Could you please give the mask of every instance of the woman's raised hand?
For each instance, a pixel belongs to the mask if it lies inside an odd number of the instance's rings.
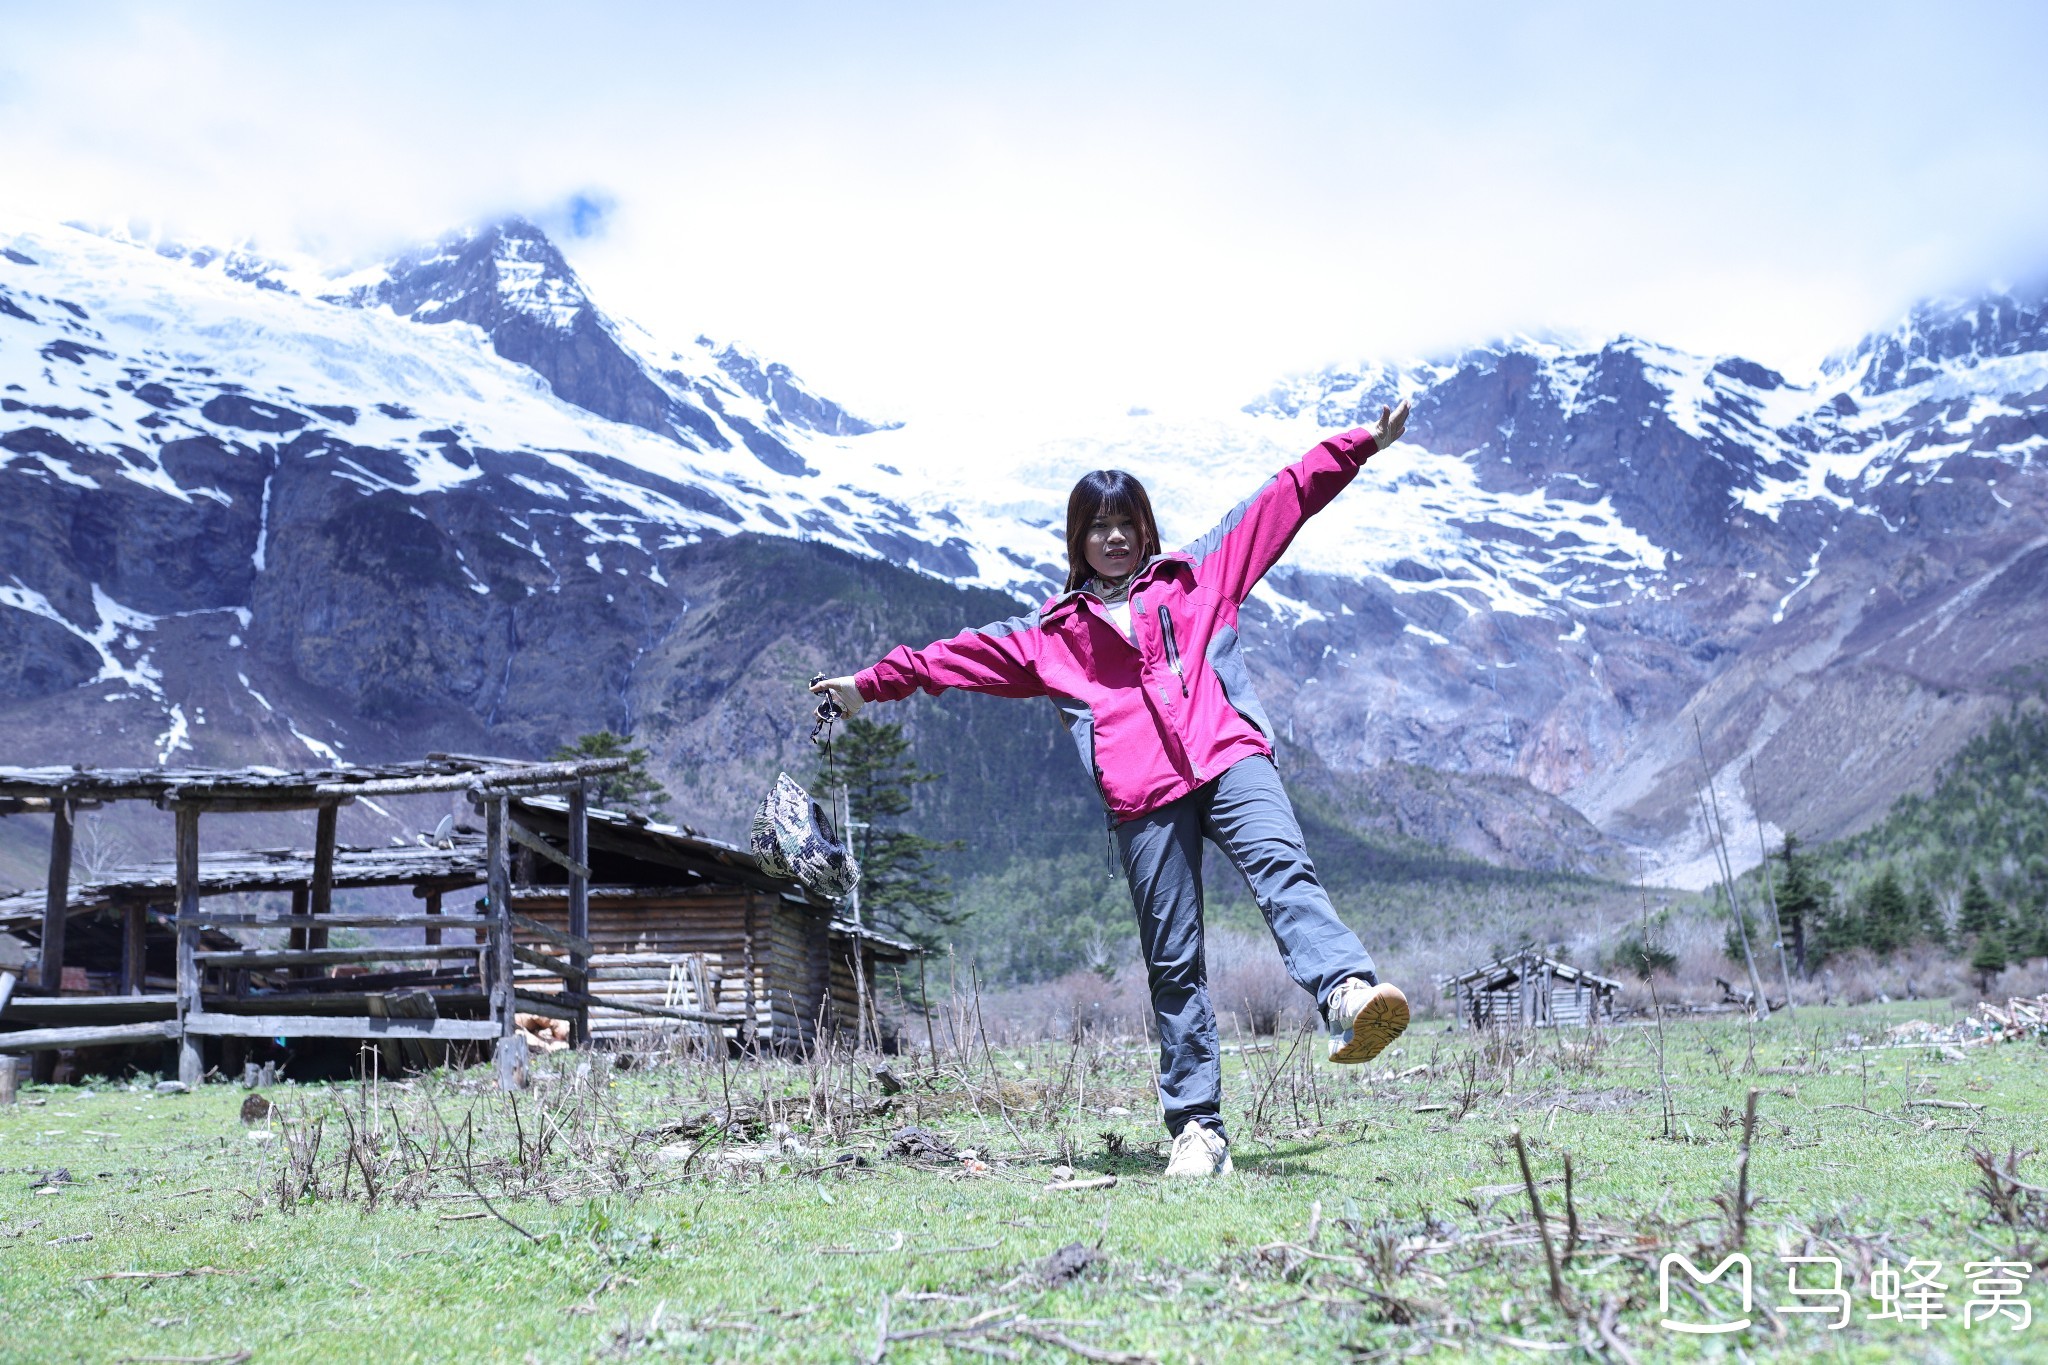
[[[1404,398],[1397,407],[1392,409],[1382,406],[1380,417],[1372,429],[1376,450],[1384,450],[1400,438],[1404,431],[1410,412],[1410,402]]]
[[[821,679],[810,686],[809,691],[814,694],[824,696],[828,695],[841,709],[846,716],[851,717],[866,704],[865,699],[860,695],[853,676],[845,676],[833,678]]]

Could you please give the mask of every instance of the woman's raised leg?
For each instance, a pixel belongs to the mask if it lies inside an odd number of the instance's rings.
[[[1271,759],[1256,755],[1236,762],[1214,782],[1205,814],[1204,832],[1223,850],[1242,875],[1276,939],[1289,975],[1323,1007],[1339,984],[1354,976],[1374,985],[1378,979],[1373,961],[1355,933],[1337,916],[1309,858],[1297,819]]]

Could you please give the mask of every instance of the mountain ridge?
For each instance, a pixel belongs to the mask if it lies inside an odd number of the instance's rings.
[[[813,541],[1028,608],[1056,585],[1065,487],[1077,469],[1120,463],[1147,479],[1171,540],[1190,538],[1304,446],[1405,396],[1416,402],[1409,440],[1372,460],[1357,487],[1313,521],[1245,608],[1249,665],[1289,743],[1353,778],[1407,766],[1448,775],[1473,802],[1498,778],[1565,802],[1678,878],[1704,876],[1696,726],[1720,797],[1743,818],[1826,837],[1874,817],[2010,695],[2001,677],[2048,655],[2040,598],[2041,450],[2048,429],[2048,345],[2039,307],[2014,294],[1925,306],[1803,383],[1741,357],[1697,357],[1639,338],[1511,340],[1428,361],[1337,366],[1284,380],[1239,412],[1196,423],[1137,415],[1085,436],[969,463],[910,426],[870,424],[745,348],[704,338],[670,349],[603,312],[540,229],[511,220],[460,232],[338,281],[234,254],[0,226],[0,477],[17,493],[0,535],[29,574],[0,585],[1,715],[21,735],[66,695],[95,687],[154,718],[157,756],[184,753],[207,722],[187,694],[320,696],[332,714],[289,731],[307,753],[460,730],[468,744],[546,743],[588,719],[647,725],[635,691],[691,610],[692,547],[739,534]],[[733,677],[757,713],[708,748],[655,726],[659,767],[731,772],[703,789],[729,801],[767,754],[769,696]],[[1846,761],[1845,724],[1921,746]],[[233,623],[168,677],[171,636],[199,637],[201,619]],[[257,680],[252,648],[291,675]],[[867,661],[814,652],[807,662],[837,670]],[[724,715],[726,698],[700,692],[690,704]],[[772,641],[772,620],[728,627]]]

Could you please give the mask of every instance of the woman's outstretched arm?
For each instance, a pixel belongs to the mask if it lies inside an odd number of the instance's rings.
[[[1358,428],[1327,439],[1268,481],[1250,498],[1231,510],[1215,528],[1184,548],[1195,561],[1197,576],[1240,604],[1285,551],[1302,524],[1341,493],[1369,457],[1400,438],[1409,416],[1409,403],[1404,399],[1396,409],[1382,408],[1379,420],[1371,428]]]
[[[900,646],[872,666],[854,675],[821,680],[810,691],[831,695],[850,715],[867,701],[896,701],[919,689],[933,695],[950,687],[1008,697],[1036,697],[1046,692],[1037,676],[1038,612],[971,629],[918,650]]]

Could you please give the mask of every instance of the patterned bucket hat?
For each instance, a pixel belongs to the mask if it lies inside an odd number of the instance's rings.
[[[823,808],[801,786],[784,772],[753,815],[749,845],[763,870],[773,875],[795,878],[811,891],[834,901],[846,898],[858,882],[859,870],[853,852],[834,836]]]

